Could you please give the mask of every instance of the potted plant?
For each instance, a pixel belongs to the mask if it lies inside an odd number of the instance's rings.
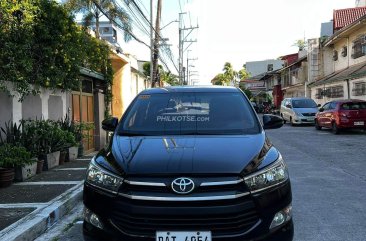
[[[60,147],[61,143],[60,136],[63,134],[60,134],[61,130],[56,123],[50,120],[24,120],[23,123],[27,138],[28,142],[31,141],[30,145],[34,147],[37,156],[39,160],[44,160],[43,167],[43,171],[46,171],[58,165],[59,165]]]
[[[31,154],[23,147],[11,145],[12,144],[5,143],[0,146],[0,187],[6,187],[11,185],[14,179],[14,177],[15,173],[14,168],[18,166],[23,166],[28,163],[29,163],[31,158]]]
[[[21,140],[22,146],[24,146],[31,154],[33,158],[31,159],[36,160],[37,165],[36,170],[36,174],[42,173],[44,160],[44,155],[42,151],[42,148],[40,138],[40,132],[43,132],[42,131],[39,127],[38,121],[36,120],[21,120],[22,128],[22,136]]]
[[[65,147],[64,151],[66,152],[66,157],[65,161],[75,160],[77,156],[77,145],[74,134],[69,131],[65,131],[64,135],[65,139]],[[76,148],[76,152],[75,150]]]
[[[86,138],[87,140],[85,141],[89,141],[88,140],[90,136],[90,132],[94,127],[95,126],[91,123],[89,123],[77,122],[79,123],[75,123],[75,138],[77,143],[79,143],[78,152],[78,157],[83,156],[84,154],[83,140],[84,142]]]
[[[66,135],[65,133],[66,142],[68,145],[66,157],[65,161],[73,161],[77,158],[78,154],[78,144],[81,140],[81,136],[79,142],[79,132],[78,127],[76,123],[70,119],[70,115],[66,114],[65,118],[61,119],[57,122],[59,126],[62,130],[67,131]]]

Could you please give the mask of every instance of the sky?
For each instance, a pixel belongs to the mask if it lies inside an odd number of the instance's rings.
[[[306,39],[320,37],[320,23],[330,21],[333,17],[333,9],[355,8],[355,0],[224,0],[163,0],[162,15],[162,27],[179,17],[179,12],[186,12],[182,23],[182,27],[199,26],[187,39],[193,40],[197,39],[197,43],[192,44],[185,53],[184,59],[186,64],[186,56],[187,52],[190,58],[198,58],[198,61],[191,61],[191,70],[199,71],[199,77],[192,77],[200,80],[201,84],[209,83],[214,76],[221,72],[225,62],[230,62],[237,71],[248,61],[255,61],[278,58],[280,56],[297,52],[297,47],[293,46],[294,42],[299,39]],[[164,38],[169,38],[169,42],[176,63],[178,58],[178,23],[173,22],[161,30]],[[149,48],[134,41],[122,46],[127,51],[135,55],[142,60],[149,60]],[[150,0],[136,0],[149,18],[150,15]],[[149,43],[148,35],[141,32],[135,27],[136,34],[147,43]],[[165,61],[172,72],[177,72],[171,61],[165,57]],[[157,0],[153,3],[157,5]]]

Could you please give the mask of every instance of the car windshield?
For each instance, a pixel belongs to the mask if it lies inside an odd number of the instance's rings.
[[[123,135],[189,135],[206,134],[213,135],[236,134],[254,134],[260,132],[260,126],[248,102],[241,93],[168,93],[163,94],[139,95],[132,105],[119,127],[118,134]]]
[[[341,109],[346,110],[358,110],[362,109],[365,110],[366,108],[366,102],[352,102],[348,103],[345,103],[341,105]]]
[[[310,99],[295,99],[297,100],[292,100],[292,104],[293,108],[317,108],[317,105],[314,100]]]

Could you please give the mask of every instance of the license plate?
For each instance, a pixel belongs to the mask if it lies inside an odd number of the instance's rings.
[[[156,241],[210,241],[212,240],[210,231],[192,231],[188,232],[184,231],[172,231],[174,232],[166,231],[157,231],[156,234]]]
[[[353,123],[355,124],[353,125],[358,126],[363,126],[364,125],[364,121],[357,121]]]

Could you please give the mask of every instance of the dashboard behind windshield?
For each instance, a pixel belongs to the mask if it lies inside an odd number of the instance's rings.
[[[140,95],[136,98],[125,117],[120,124],[118,130],[118,134],[127,135],[188,135],[207,134],[211,135],[236,134],[252,134],[260,132],[260,126],[250,104],[240,92],[220,93],[185,93],[162,93],[156,94]]]

